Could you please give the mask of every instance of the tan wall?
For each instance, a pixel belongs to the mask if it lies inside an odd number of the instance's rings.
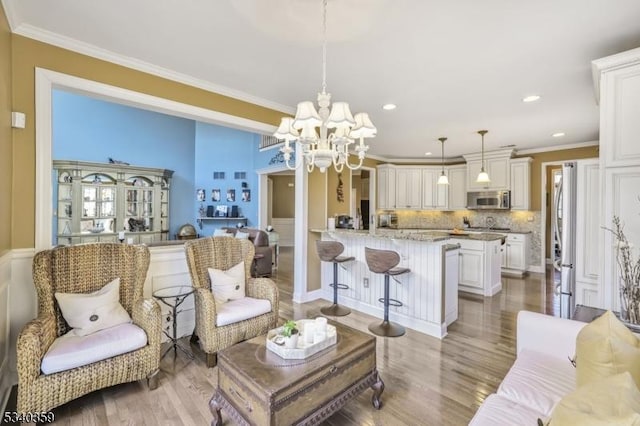
[[[11,47],[13,54],[12,69],[13,109],[27,114],[27,126],[25,130],[14,131],[13,176],[14,187],[11,200],[13,221],[13,228],[21,231],[15,233],[12,243],[12,248],[34,248],[35,205],[35,68],[40,67],[176,101],[270,124],[277,125],[283,113],[273,110],[137,71],[13,34]],[[0,227],[5,227],[4,218],[0,218]],[[4,155],[4,145],[0,153]]]
[[[11,113],[12,109],[11,105],[12,89],[11,66],[12,61],[11,34],[4,10],[0,4],[0,256],[11,249],[12,245],[11,219],[12,199],[12,160],[13,154],[12,145]]]
[[[522,156],[534,158],[531,164],[531,210],[536,211],[541,209],[541,203],[540,199],[541,189],[541,167],[542,163],[549,162],[589,158],[595,158],[599,157],[599,146],[589,146],[591,147],[562,150],[538,153],[529,155]]]
[[[352,175],[351,177],[352,181],[350,186],[352,189],[356,189],[355,195],[356,199],[355,202],[356,208],[359,208],[362,197],[362,180],[360,175]],[[353,192],[352,195],[353,197]]]
[[[328,196],[327,192],[328,185],[326,184],[327,178],[326,173],[320,173],[317,169],[309,175],[308,186],[309,201],[308,216],[308,229],[322,229],[326,228],[326,209]],[[308,231],[307,250],[307,290],[310,291],[316,290],[321,288],[321,279],[320,274],[321,262],[318,257],[316,249],[316,240],[320,240],[321,234]]]
[[[293,185],[295,182],[295,175],[275,176],[269,176],[273,183],[272,210],[272,216],[275,218],[295,218],[295,188]]]

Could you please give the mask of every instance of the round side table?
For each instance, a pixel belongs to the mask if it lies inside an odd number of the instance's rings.
[[[170,340],[171,345],[164,352],[161,357],[162,360],[173,348],[174,354],[174,363],[177,356],[177,350],[180,349],[189,359],[193,359],[193,354],[189,352],[178,344],[177,331],[177,315],[183,311],[178,311],[178,307],[184,302],[186,298],[194,292],[194,288],[191,286],[182,285],[178,286],[166,287],[153,292],[153,297],[157,299],[164,304],[171,308],[170,314],[170,318],[172,322],[172,334],[168,334],[169,326],[163,328],[163,332]]]

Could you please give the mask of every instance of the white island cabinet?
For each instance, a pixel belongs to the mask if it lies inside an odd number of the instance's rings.
[[[501,279],[501,262],[502,258],[501,243],[501,238],[497,238],[484,240],[460,238],[452,238],[451,242],[460,244],[459,279],[459,290],[480,295],[489,297],[494,295],[500,291],[502,286]]]
[[[447,335],[447,326],[457,319],[458,265],[458,246],[452,245],[448,235],[440,233],[396,234],[377,234],[364,231],[334,231],[318,230],[323,241],[332,240],[341,242],[345,247],[344,256],[355,256],[355,261],[344,263],[338,273],[338,282],[349,286],[348,290],[339,290],[338,303],[373,316],[382,321],[383,315],[383,304],[377,300],[384,296],[384,275],[370,272],[365,261],[365,247],[396,251],[401,257],[399,266],[410,268],[412,272],[391,278],[390,285],[390,297],[399,300],[403,305],[389,308],[390,320],[411,329],[419,331],[435,337],[442,338]],[[333,289],[329,286],[333,280],[333,268],[331,263],[322,262],[321,276],[323,296],[327,301],[332,301]]]

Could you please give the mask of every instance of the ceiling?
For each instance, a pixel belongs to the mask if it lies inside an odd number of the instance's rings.
[[[598,141],[599,118],[591,74],[591,61],[640,46],[640,0],[549,0],[527,1],[501,0],[328,0],[327,90],[335,101],[349,101],[353,113],[367,111],[378,130],[378,137],[370,141],[370,153],[383,158],[424,160],[440,158],[439,137],[447,137],[445,158],[480,151],[479,129],[490,130],[485,139],[486,151],[513,144],[517,150],[540,149]],[[143,70],[151,70],[292,114],[299,101],[314,100],[321,87],[322,0],[135,0],[2,0],[13,32],[118,61]],[[538,102],[523,103],[521,98],[534,94],[542,96]],[[385,111],[380,107],[388,102],[398,105],[395,111]],[[550,137],[555,132],[565,132],[562,138]]]

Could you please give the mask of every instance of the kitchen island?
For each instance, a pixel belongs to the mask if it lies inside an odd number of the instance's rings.
[[[377,300],[384,296],[384,275],[370,272],[366,264],[364,247],[396,251],[401,257],[399,266],[411,268],[411,272],[391,279],[390,288],[390,297],[403,303],[402,307],[390,307],[390,320],[411,329],[442,339],[447,333],[447,326],[456,320],[458,315],[458,269],[459,245],[452,244],[448,234],[437,232],[425,232],[401,234],[371,233],[367,231],[329,230],[310,230],[321,233],[321,239],[341,242],[345,247],[344,256],[355,256],[355,261],[342,264],[343,268],[339,268],[338,281],[349,286],[348,290],[339,290],[338,302],[353,309],[372,315],[381,320],[383,316],[383,304]],[[333,269],[331,263],[323,262],[321,272],[322,291],[325,299],[331,300],[333,289],[329,285],[333,280]]]

